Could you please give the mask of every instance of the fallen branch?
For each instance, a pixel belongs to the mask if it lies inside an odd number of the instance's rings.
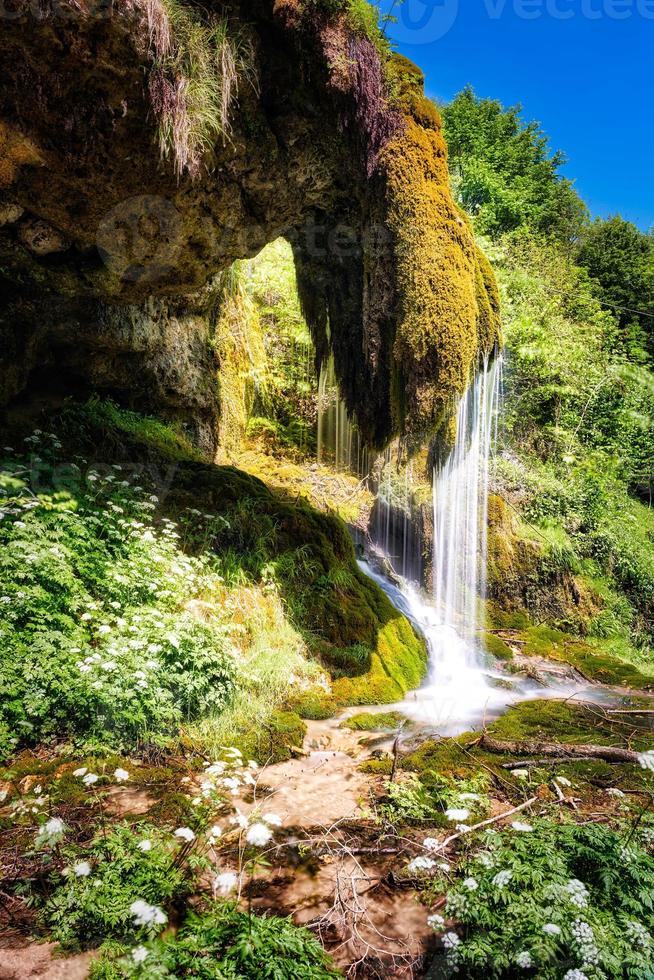
[[[537,802],[538,796],[533,796],[528,800],[517,806],[509,810],[494,816],[474,825],[466,827],[466,829],[451,835],[441,842],[437,848],[429,848],[429,853],[436,853],[442,851],[451,843],[455,840],[473,831],[478,830],[507,818],[527,808]]]
[[[654,714],[654,709],[606,709],[608,714],[631,715],[650,715]]]
[[[639,755],[634,751],[618,747],[595,745],[571,745],[530,740],[520,742],[516,741],[501,741],[484,734],[479,743],[481,747],[493,753],[512,755],[544,756],[568,761],[592,758],[599,759],[611,763],[628,763],[639,764]],[[515,764],[502,767],[505,768],[517,768]],[[532,760],[530,765],[539,764]]]

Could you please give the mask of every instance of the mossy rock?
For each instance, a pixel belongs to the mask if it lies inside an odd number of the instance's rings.
[[[654,675],[645,674],[635,665],[612,655],[607,649],[593,646],[559,630],[546,626],[532,626],[521,634],[526,641],[522,649],[526,656],[538,656],[569,664],[577,669],[584,677],[604,684],[643,690],[654,688]]]
[[[267,722],[260,730],[244,733],[240,738],[235,740],[235,747],[241,751],[244,758],[253,759],[263,765],[287,761],[293,756],[292,749],[301,749],[305,738],[307,729],[305,723],[297,713],[290,711],[275,711],[270,716]]]
[[[288,709],[298,715],[302,720],[325,720],[333,717],[336,713],[337,707],[332,696],[321,688],[316,688],[296,695],[288,702]]]
[[[407,691],[418,688],[424,676],[427,662],[426,646],[407,619],[398,614],[379,630],[376,646],[371,655],[371,666],[369,671],[361,677],[337,679],[333,685],[333,692],[336,702],[341,705],[362,705],[387,704],[402,700]]]
[[[506,642],[500,637],[492,633],[486,632],[482,634],[482,640],[484,648],[488,653],[497,659],[504,661],[508,661],[512,660],[514,655],[512,650]]]
[[[348,729],[355,731],[388,732],[396,731],[406,720],[405,716],[397,711],[375,713],[371,712],[360,713],[352,716],[342,721],[338,727]]]

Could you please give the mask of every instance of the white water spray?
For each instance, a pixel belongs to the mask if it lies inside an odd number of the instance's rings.
[[[486,363],[473,382],[459,404],[455,445],[440,472],[434,472],[433,491],[434,534],[433,575],[436,610],[443,628],[452,630],[465,639],[471,650],[477,646],[479,598],[484,598],[487,560],[487,525],[489,468],[500,398],[502,374],[502,359],[498,356],[490,366]]]
[[[418,721],[431,723],[445,734],[466,729],[501,710],[510,699],[486,665],[486,658],[479,642],[480,610],[485,591],[487,548],[487,519],[490,467],[501,397],[502,379],[502,358],[497,356],[490,364],[486,361],[458,406],[455,444],[441,469],[434,473],[433,492],[434,539],[433,546],[433,602],[426,601],[414,583],[402,587],[407,613],[420,627],[426,637],[430,658],[427,684],[409,697],[403,708]]]

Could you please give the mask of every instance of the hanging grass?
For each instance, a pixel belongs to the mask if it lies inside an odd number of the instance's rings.
[[[199,173],[203,162],[209,159],[217,142],[229,140],[231,130],[230,116],[242,81],[246,81],[256,90],[257,84],[252,43],[243,34],[232,32],[225,18],[206,22],[194,10],[177,0],[147,0],[146,10],[150,47],[153,58],[153,66],[149,80],[149,95],[158,123],[158,141],[163,159],[172,158],[177,178],[186,172],[193,177]]]

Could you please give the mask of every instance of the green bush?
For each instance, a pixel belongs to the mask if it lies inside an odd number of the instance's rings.
[[[230,649],[230,626],[198,622],[184,607],[216,574],[206,559],[190,557],[181,551],[177,527],[170,521],[152,518],[158,497],[123,477],[120,465],[97,470],[59,462],[55,437],[37,432],[32,443],[41,453],[30,458],[16,454],[0,461],[0,626],[1,752],[51,736],[68,735],[90,747],[104,745],[122,749],[144,740],[160,740],[174,733],[180,722],[220,712],[232,695],[234,670]]]
[[[248,915],[230,904],[214,904],[205,915],[192,915],[185,921],[174,939],[147,943],[139,953],[146,956],[140,963],[134,962],[133,954],[121,957],[108,951],[92,968],[89,980],[117,980],[134,977],[150,980],[160,977],[193,977],[202,980],[335,980],[342,975],[336,970],[318,942],[308,930],[295,926],[290,919],[264,916]]]
[[[654,926],[654,915],[651,898],[654,887],[654,860],[636,834],[618,832],[600,824],[558,825],[540,820],[531,831],[508,830],[480,835],[485,847],[461,867],[462,879],[448,893],[445,915],[459,922],[463,941],[445,940],[448,959],[460,977],[514,978],[519,975],[536,976],[541,980],[557,980],[573,970],[569,977],[620,977],[643,978],[653,976],[654,950],[650,933]]]
[[[182,898],[188,889],[186,875],[175,858],[172,841],[167,841],[156,827],[143,823],[136,831],[126,826],[113,826],[102,833],[87,850],[67,853],[70,865],[67,874],[47,902],[41,914],[50,929],[53,938],[67,948],[90,948],[107,939],[130,940],[145,939],[163,928],[167,919],[165,908],[174,900]],[[139,924],[132,906],[140,902],[152,906],[151,925]],[[142,850],[139,846],[145,839],[150,842],[150,850]]]

